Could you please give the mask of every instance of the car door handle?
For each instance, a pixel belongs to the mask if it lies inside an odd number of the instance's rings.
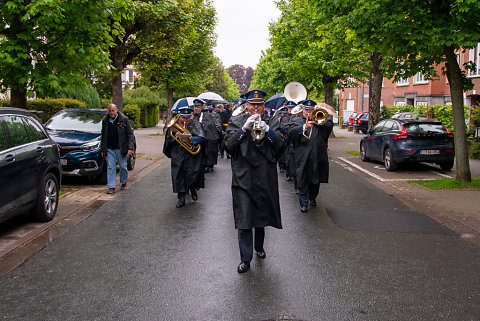
[[[8,154],[7,156],[6,154],[5,161],[9,162],[13,162],[15,160],[15,156],[11,154]]]

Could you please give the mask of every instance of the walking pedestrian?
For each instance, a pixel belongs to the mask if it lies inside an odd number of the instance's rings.
[[[107,159],[107,174],[108,194],[113,194],[115,191],[116,169],[116,163],[118,162],[120,169],[120,176],[121,190],[125,190],[127,187],[128,172],[127,167],[127,155],[131,155],[135,147],[135,139],[133,130],[127,117],[118,110],[116,105],[112,103],[107,107],[108,113],[102,121],[101,140],[101,156]]]
[[[300,210],[304,213],[308,211],[308,205],[316,206],[316,198],[319,193],[320,183],[328,183],[329,173],[329,167],[327,147],[328,145],[328,138],[333,128],[333,123],[330,119],[324,125],[318,125],[311,119],[313,110],[316,104],[313,100],[303,100],[298,103],[303,105],[303,117],[293,118],[289,128],[288,133],[294,147],[295,153],[296,182],[299,195]]]
[[[282,229],[278,187],[277,168],[276,169],[277,158],[282,152],[286,141],[280,130],[274,130],[268,125],[269,117],[264,114],[265,98],[266,92],[257,89],[247,92],[245,96],[247,103],[247,112],[231,118],[225,134],[225,148],[231,154],[232,184],[233,207],[235,227],[238,231],[238,237],[241,261],[237,268],[238,273],[247,272],[250,268],[250,263],[253,257],[253,250],[255,250],[258,258],[264,259],[267,255],[264,248],[265,226],[271,226]],[[256,139],[251,135],[255,125],[256,130],[262,130],[265,137]]]

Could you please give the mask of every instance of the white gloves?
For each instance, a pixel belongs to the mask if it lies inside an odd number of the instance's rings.
[[[261,130],[262,129],[266,134],[268,132],[269,128],[269,126],[263,121],[261,121],[259,126]]]
[[[244,129],[248,130],[252,130],[254,124],[259,116],[258,114],[253,114],[255,115],[251,115],[246,121],[243,126]]]

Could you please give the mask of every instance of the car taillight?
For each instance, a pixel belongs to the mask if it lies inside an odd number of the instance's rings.
[[[406,139],[408,135],[404,126],[402,124],[402,132],[399,133],[394,136],[394,139]]]
[[[449,129],[447,128],[444,126],[444,127],[447,131],[448,138],[449,137],[453,138],[454,136],[454,135],[451,131],[447,130]]]
[[[360,120],[362,119],[358,120],[358,124],[362,124],[362,120]]]
[[[55,146],[57,146],[57,150],[60,155],[60,148],[58,144]]]
[[[405,150],[405,153],[413,153],[416,151],[414,150]]]
[[[445,149],[446,152],[453,152],[453,149]]]

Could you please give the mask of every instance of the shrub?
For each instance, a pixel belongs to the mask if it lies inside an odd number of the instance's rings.
[[[140,87],[135,89],[129,90],[124,92],[123,98],[124,104],[130,104],[137,105],[140,109],[140,123],[142,127],[151,127],[156,126],[158,122],[159,108],[160,105],[163,104],[165,99],[160,97],[159,95],[153,92],[147,87]]]
[[[66,98],[57,99],[47,98],[45,99],[27,100],[27,104],[26,109],[31,110],[42,111],[43,113],[42,121],[45,122],[57,112],[66,108],[86,108],[86,103],[73,99],[64,99]],[[9,100],[0,101],[0,106],[10,106]]]
[[[140,127],[140,108],[136,105],[135,105],[128,104],[124,106],[123,112],[129,119],[132,127],[136,129]]]
[[[479,159],[480,159],[480,141],[474,141],[471,146],[470,152],[469,155],[470,158]]]
[[[79,100],[86,103],[87,108],[100,108],[101,104],[99,95],[96,89],[90,84],[86,85],[76,87],[72,86],[67,86],[62,92],[57,95],[58,98],[71,98]]]

